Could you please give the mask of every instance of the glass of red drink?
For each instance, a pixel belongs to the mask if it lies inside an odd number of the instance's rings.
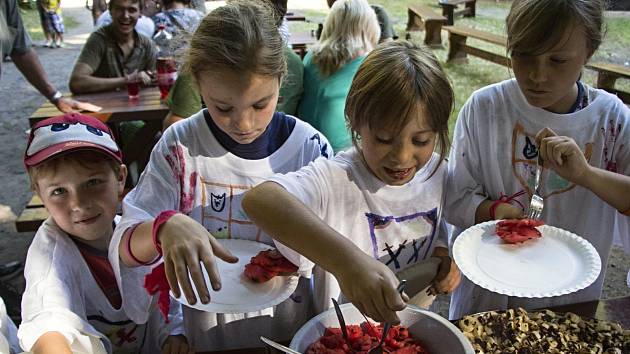
[[[140,84],[140,80],[138,76],[137,70],[134,70],[133,72],[127,75],[127,80],[126,84],[128,95],[129,100],[136,100],[139,98]]]

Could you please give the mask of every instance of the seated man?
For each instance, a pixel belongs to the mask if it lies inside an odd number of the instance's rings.
[[[143,35],[138,34],[134,28],[140,15],[140,0],[110,0],[109,5],[109,10],[112,16],[112,24],[98,29],[91,34],[82,50],[71,75],[69,85],[71,91],[75,94],[113,90],[124,87],[127,81],[136,78],[146,85],[151,84],[151,76],[156,64],[156,49],[151,40]]]

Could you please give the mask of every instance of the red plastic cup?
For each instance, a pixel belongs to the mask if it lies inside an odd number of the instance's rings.
[[[139,98],[140,84],[138,81],[128,81],[126,85],[127,86],[128,96],[129,100],[135,100]]]

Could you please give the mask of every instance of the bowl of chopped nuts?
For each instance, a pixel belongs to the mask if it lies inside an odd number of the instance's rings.
[[[572,313],[562,314],[547,310],[528,312],[522,308],[503,311],[491,311],[463,317],[457,324],[459,328],[473,345],[476,352],[495,353],[523,353],[630,353],[630,331],[624,331],[620,324],[593,319],[586,319]]]
[[[397,314],[401,320],[400,326],[395,326],[389,331],[384,348],[389,352],[419,353],[434,354],[475,354],[474,349],[460,330],[446,319],[435,313],[411,306],[407,306],[404,310]],[[382,333],[382,325],[371,321],[367,322],[361,313],[350,303],[340,305],[346,324],[348,336],[348,341],[343,340],[338,321],[334,309],[330,309],[309,320],[295,335],[290,345],[292,349],[309,354],[326,353],[330,350],[342,350],[337,352],[365,352],[378,344]]]

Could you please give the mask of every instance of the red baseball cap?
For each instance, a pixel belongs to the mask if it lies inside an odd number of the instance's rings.
[[[122,164],[122,153],[114,139],[108,126],[96,118],[78,113],[66,113],[66,114],[42,120],[32,127],[24,157],[24,164],[28,167],[34,166],[56,155],[70,151],[86,149],[90,149],[107,154],[118,162]]]

